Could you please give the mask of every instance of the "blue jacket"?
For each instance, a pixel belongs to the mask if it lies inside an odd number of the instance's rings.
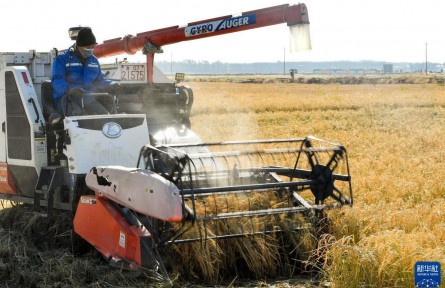
[[[57,56],[53,64],[51,85],[52,84],[54,90],[53,95],[55,103],[64,95],[66,95],[71,88],[78,87],[83,88],[86,93],[96,92],[111,85],[112,81],[106,79],[100,67],[99,61],[94,55],[87,58],[83,65],[74,51],[74,47],[72,46],[63,53]]]

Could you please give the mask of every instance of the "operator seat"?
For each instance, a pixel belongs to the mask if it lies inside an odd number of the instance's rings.
[[[56,113],[57,113],[53,96],[53,88],[50,80],[46,80],[42,83],[41,88],[41,98],[43,109],[43,115],[46,121],[48,121],[51,114]]]
[[[45,80],[41,86],[41,101],[43,109],[43,115],[46,123],[50,123],[47,127],[48,131],[47,136],[47,143],[48,147],[47,151],[51,151],[51,149],[56,148],[58,152],[56,155],[63,155],[63,147],[64,139],[63,126],[61,121],[62,117],[57,111],[54,100],[53,95],[53,88],[50,80]],[[56,137],[56,134],[60,136]]]
[[[50,80],[46,80],[42,83],[41,88],[41,99],[43,110],[43,114],[45,121],[50,123],[51,124],[55,124],[59,123],[63,116],[58,113],[60,112],[57,111],[53,96],[53,88]],[[62,103],[66,103],[66,97],[63,97],[61,101],[65,101]]]
[[[52,122],[52,120],[58,119],[57,123],[62,117],[57,110],[56,107],[53,96],[53,88],[50,80],[45,80],[41,86],[41,98],[43,110],[44,117],[47,122]],[[110,110],[110,114],[117,114],[117,109],[116,104],[113,96],[107,93],[103,92],[104,93],[94,93],[90,94],[98,98],[100,103]],[[63,101],[63,106],[67,105],[68,100],[67,96],[63,96],[59,101]],[[73,110],[72,105],[70,110],[66,107],[67,111],[70,111],[69,115],[74,115],[72,114]],[[55,118],[51,120],[51,116]]]

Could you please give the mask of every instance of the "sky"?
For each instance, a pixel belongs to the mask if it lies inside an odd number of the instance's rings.
[[[349,60],[353,61],[368,60],[394,62],[430,62],[445,63],[445,1],[441,0],[306,0],[301,2],[307,5],[309,15],[312,50],[301,52],[291,53],[289,47],[289,30],[286,24],[282,24],[219,36],[167,45],[163,47],[164,53],[155,56],[156,61],[179,61],[186,60],[241,63],[291,61],[332,61]],[[66,1],[42,0],[36,1],[22,0],[4,1],[0,19],[1,35],[0,52],[25,52],[31,49],[39,51],[48,51],[53,48],[64,49],[73,44],[68,35],[68,28],[75,26],[91,26],[99,44],[105,40],[176,25],[182,26],[191,22],[284,4],[298,4],[299,2],[280,0],[166,0],[160,1],[138,0],[127,1],[109,0],[86,0]],[[113,58],[142,61],[146,58],[139,51],[135,56],[120,55]]]

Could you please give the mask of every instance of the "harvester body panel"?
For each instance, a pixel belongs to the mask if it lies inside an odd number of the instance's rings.
[[[101,196],[112,200],[141,214],[165,221],[172,222],[177,222],[182,221],[182,206],[179,191],[174,184],[157,174],[151,171],[119,166],[98,166],[91,170],[86,176],[85,180],[87,186]]]
[[[34,192],[34,187],[40,172],[40,168],[47,165],[47,144],[43,126],[44,122],[43,116],[30,74],[25,66],[16,66],[12,67],[3,67],[2,72],[3,76],[0,81],[0,120],[2,124],[2,132],[0,138],[0,162],[8,164],[8,171],[13,175],[16,182],[16,187],[21,195],[32,196]]]
[[[150,237],[150,233],[142,225],[138,227],[133,226],[129,222],[112,202],[102,197],[96,197],[92,195],[90,196],[82,196],[79,201],[78,212],[75,216],[74,221],[74,228],[77,233],[91,244],[115,266],[122,268],[136,270],[143,266],[147,266],[152,267],[157,265],[157,262],[143,263],[149,259],[143,259],[146,248],[141,239],[145,239]]]
[[[140,147],[149,142],[149,135],[145,115],[137,114],[118,114],[109,116],[99,115],[67,117],[63,120],[66,133],[71,138],[71,143],[66,145],[65,153],[68,160],[68,166],[70,173],[79,174],[86,174],[92,167],[100,165],[119,165],[129,167],[134,167],[138,156]]]

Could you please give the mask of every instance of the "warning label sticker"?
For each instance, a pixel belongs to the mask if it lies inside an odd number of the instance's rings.
[[[127,247],[126,246],[126,237],[124,232],[120,231],[119,242],[119,246],[121,246],[123,248]]]

